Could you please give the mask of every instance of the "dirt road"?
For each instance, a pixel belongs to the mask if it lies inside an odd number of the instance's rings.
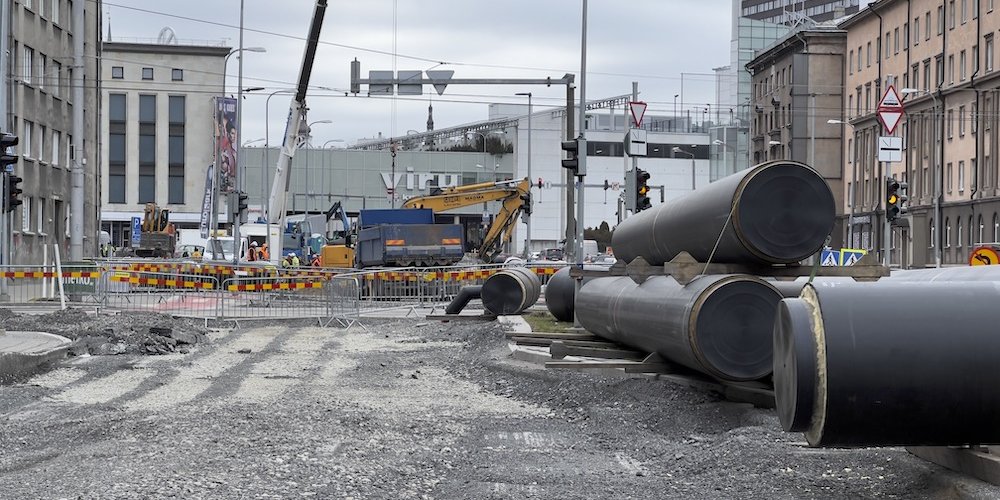
[[[0,387],[0,498],[702,498],[987,498],[1000,496],[1000,489],[962,478],[913,457],[902,450],[814,450],[803,447],[799,435],[781,433],[774,412],[721,401],[714,395],[660,381],[551,371],[509,359],[504,334],[494,325],[389,320],[346,332],[307,326],[266,326],[238,331],[212,332],[188,354],[95,356],[78,358],[60,368],[15,385]]]

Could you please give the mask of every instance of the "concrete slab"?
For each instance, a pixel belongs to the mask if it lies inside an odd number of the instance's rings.
[[[64,358],[72,341],[64,337],[44,332],[24,331],[0,331],[0,382],[5,382],[35,372],[45,365]]]

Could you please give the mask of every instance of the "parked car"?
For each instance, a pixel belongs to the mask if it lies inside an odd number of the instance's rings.
[[[544,260],[555,261],[559,261],[564,259],[564,253],[563,249],[559,248],[551,248],[544,250]]]

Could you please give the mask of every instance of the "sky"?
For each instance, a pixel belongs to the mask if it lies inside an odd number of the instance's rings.
[[[329,0],[307,98],[308,122],[331,121],[313,125],[313,146],[342,147],[363,138],[395,136],[426,129],[428,103],[433,102],[435,128],[439,129],[488,119],[488,103],[527,103],[514,93],[532,91],[535,110],[565,104],[565,87],[452,85],[440,96],[429,86],[422,96],[367,97],[365,85],[357,96],[349,95],[350,61],[359,59],[363,79],[376,70],[455,70],[454,78],[560,78],[567,73],[575,73],[580,84],[582,5],[581,0],[419,0]],[[684,94],[678,109],[701,107],[715,102],[712,68],[729,65],[731,18],[730,0],[590,0],[588,4],[586,96],[588,100],[630,94],[633,80],[639,83],[640,99],[650,104],[646,114],[672,113],[676,94]],[[266,96],[276,91],[295,88],[315,0],[244,0],[243,47],[265,47],[266,53],[245,53],[242,87],[265,87],[263,91],[244,94],[243,143],[266,138],[271,145],[280,145],[291,95],[275,93],[266,112]],[[104,0],[104,40],[125,41],[156,38],[163,27],[171,27],[179,40],[225,41],[230,47],[239,47],[240,0],[173,0],[165,3],[142,0]],[[227,65],[228,92],[235,93],[238,83],[238,62],[235,54]]]

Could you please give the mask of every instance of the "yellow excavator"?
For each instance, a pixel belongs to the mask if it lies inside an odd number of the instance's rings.
[[[495,257],[500,254],[504,245],[510,241],[519,214],[530,215],[532,205],[529,179],[523,179],[480,183],[462,186],[446,187],[425,196],[419,196],[408,199],[401,208],[427,208],[439,213],[449,210],[492,201],[502,201],[501,207],[485,236],[477,252],[480,259],[487,263],[492,262]]]

